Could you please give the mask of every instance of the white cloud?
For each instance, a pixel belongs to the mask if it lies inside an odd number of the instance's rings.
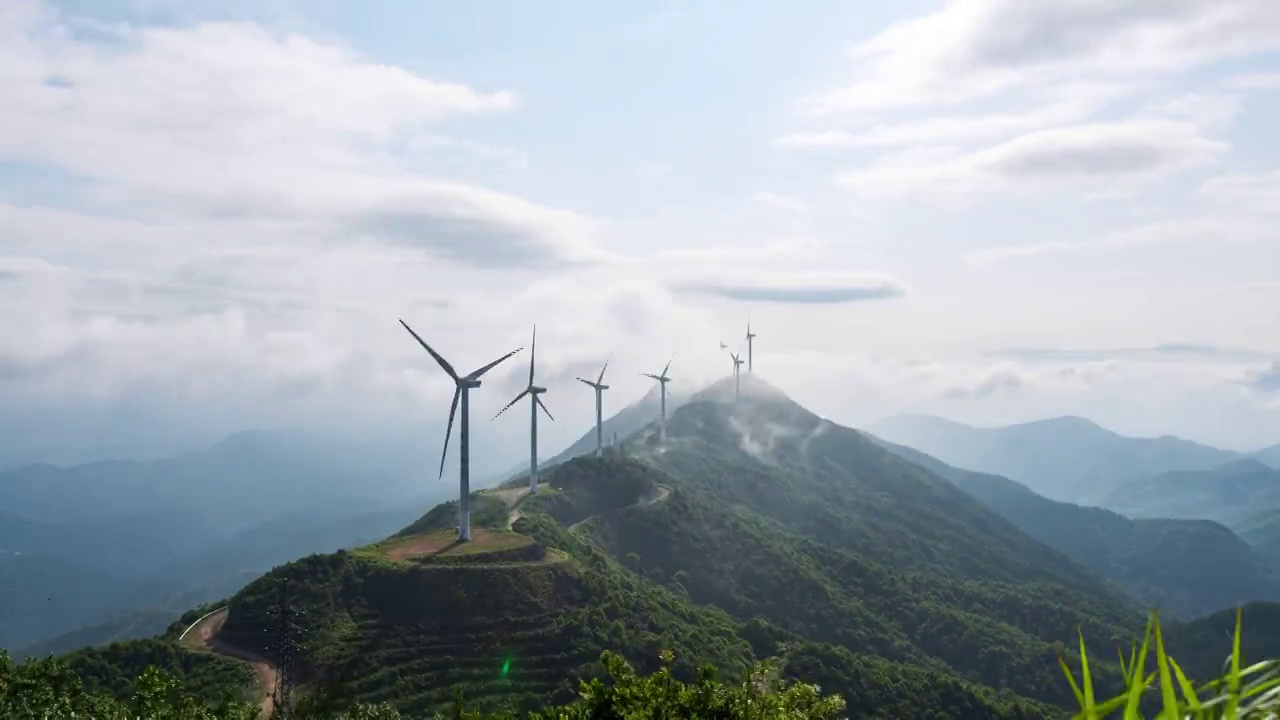
[[[753,201],[772,207],[796,213],[806,213],[810,209],[808,204],[798,199],[769,192],[757,192],[753,197]]]
[[[215,433],[256,425],[314,422],[358,428],[397,426],[427,437],[443,422],[452,387],[394,320],[401,316],[459,367],[474,367],[527,342],[531,324],[539,323],[539,366],[557,422],[542,430],[549,446],[580,435],[591,412],[591,395],[571,379],[612,355],[610,407],[620,406],[650,389],[638,373],[676,358],[671,370],[684,388],[723,376],[728,369],[715,341],[739,332],[749,304],[763,340],[756,345],[756,368],[800,400],[842,422],[857,424],[909,407],[980,412],[1060,412],[1142,384],[1137,366],[1075,363],[1052,368],[942,354],[917,363],[848,350],[885,341],[861,331],[823,336],[790,326],[893,315],[914,321],[927,312],[927,280],[889,275],[844,253],[846,228],[819,225],[827,203],[791,218],[817,236],[744,241],[735,229],[707,233],[687,248],[633,256],[603,253],[598,242],[611,222],[497,190],[487,177],[506,166],[535,171],[524,148],[504,146],[501,134],[471,132],[520,120],[525,88],[471,86],[466,76],[434,80],[365,56],[338,42],[241,23],[87,26],[29,0],[0,1],[0,159],[64,179],[57,193],[0,194],[0,318],[8,329],[0,341],[0,428],[20,427],[28,416],[102,418],[100,443],[145,415],[146,434],[180,428]],[[1102,160],[1122,177],[1156,176],[1217,157],[1204,136],[1148,124],[1149,141],[1104,125],[1076,137],[1054,127],[1082,121],[1111,96],[1086,92],[1106,84],[1089,75],[1075,83],[1054,81],[1022,101],[894,126],[885,119],[838,124],[862,147],[904,149],[881,159],[897,192],[972,184],[975,191],[1075,186]],[[497,410],[522,381],[524,355],[486,376],[476,412]],[[472,425],[499,452],[520,452],[518,423]],[[673,176],[664,162],[623,158],[622,175]],[[1188,100],[1183,107],[1151,110],[1199,121],[1212,113]],[[1152,388],[1163,397],[1199,383],[1189,370],[1184,383]],[[905,298],[850,308],[840,302],[905,294]],[[467,183],[443,170],[468,162]],[[1090,155],[1096,138],[1104,137],[1105,157]],[[896,260],[917,273],[906,254]]]
[[[1221,130],[1230,127],[1242,110],[1241,98],[1234,94],[1214,92],[1210,93],[1192,92],[1175,97],[1152,108],[1154,115],[1186,120],[1203,129]]]
[[[1272,214],[1280,210],[1280,170],[1274,170],[1266,173],[1256,174],[1246,173],[1227,175],[1209,179],[1202,184],[1199,191],[1201,196],[1230,207],[1266,214]]]
[[[668,282],[668,286],[676,291],[703,294],[730,300],[751,302],[829,305],[895,298],[908,294],[908,288],[903,282],[892,276],[869,273],[782,273],[743,269],[737,271],[727,270],[677,273]]]
[[[1031,86],[1048,86],[1061,80],[1091,77],[1138,77],[1185,69],[1206,62],[1280,48],[1280,6],[1269,0],[1225,0],[1209,3],[1193,0],[1118,0],[1114,3],[1086,0],[1028,3],[1018,0],[956,0],[927,15],[896,24],[849,51],[858,71],[853,82],[809,97],[804,105],[815,114],[877,111],[897,108],[955,104]]]
[[[1019,245],[990,247],[966,254],[963,259],[971,265],[982,266],[1013,260],[1080,252],[1113,251],[1178,243],[1198,243],[1217,244],[1259,242],[1272,239],[1275,235],[1273,226],[1256,218],[1236,216],[1206,215],[1171,219],[1137,226],[1109,233],[1100,238],[1075,241],[1052,241]]]
[[[1029,107],[1015,111],[965,115],[946,115],[921,119],[899,119],[877,122],[853,131],[831,130],[792,133],[775,138],[774,143],[784,147],[825,150],[901,147],[922,144],[946,144],[988,141],[1062,124],[1084,120],[1100,109],[1110,100],[1130,90],[1128,86],[1115,83],[1089,82],[1069,84],[1037,98]]]
[[[1233,76],[1226,79],[1224,83],[1225,87],[1232,90],[1267,90],[1280,88],[1280,72],[1262,72],[1260,73],[1250,73]]]
[[[75,30],[69,19],[25,0],[0,20],[0,41],[6,48],[6,74],[0,100],[0,157],[54,167],[91,181],[84,200],[140,216],[268,219],[307,225],[308,235],[322,241],[341,236],[381,242],[406,242],[462,263],[504,265],[574,261],[590,257],[591,220],[490,190],[412,173],[394,154],[397,147],[421,148],[441,141],[432,124],[451,118],[507,112],[516,108],[516,95],[506,90],[486,92],[461,84],[423,78],[397,67],[376,63],[343,46],[289,33],[271,32],[253,24],[208,22],[186,27],[113,26],[88,35]],[[454,138],[449,144],[474,150],[483,146]]]
[[[1270,362],[1269,366],[1263,369],[1251,370],[1246,374],[1244,382],[1250,388],[1258,392],[1266,394],[1280,393],[1280,360]]]
[[[980,151],[942,161],[889,161],[839,175],[838,181],[846,190],[863,197],[886,197],[922,193],[961,198],[998,191],[1029,191],[1086,186],[1093,191],[1101,183],[1125,183],[1160,177],[1183,169],[1212,164],[1227,148],[1226,144],[1203,137],[1193,124],[1158,120],[1076,125],[1036,131]]]

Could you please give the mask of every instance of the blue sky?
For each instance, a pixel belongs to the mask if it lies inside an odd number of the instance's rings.
[[[1239,448],[1280,443],[1280,365],[1280,256],[1272,227],[1280,191],[1280,152],[1272,138],[1280,100],[1280,6],[1264,0],[1089,0],[862,3],[317,2],[14,0],[0,14],[7,73],[0,75],[0,179],[0,301],[13,331],[0,347],[1,423],[22,424],[29,445],[67,444],[66,416],[81,418],[76,440],[171,436],[175,444],[261,424],[415,428],[439,423],[451,389],[393,320],[401,316],[468,366],[524,341],[534,321],[559,423],[543,433],[549,448],[577,437],[589,421],[592,401],[571,379],[613,354],[620,368],[612,400],[620,404],[646,391],[638,372],[677,353],[678,379],[694,387],[728,370],[715,341],[735,342],[750,311],[760,331],[761,373],[814,410],[854,426],[897,412],[932,412],[983,424],[1075,413],[1134,434],[1175,433]],[[515,368],[487,383],[483,402],[500,408],[519,383]],[[500,448],[521,429],[495,423],[487,432]],[[1193,343],[1194,354],[1161,347]]]

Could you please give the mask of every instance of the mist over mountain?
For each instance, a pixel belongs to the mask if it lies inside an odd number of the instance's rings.
[[[660,387],[656,384],[638,400],[625,406],[611,414],[609,402],[609,391],[605,390],[604,419],[601,424],[603,441],[606,446],[610,445],[616,436],[619,440],[629,437],[647,425],[657,422],[660,411]],[[546,461],[546,465],[553,465],[595,450],[596,444],[596,431],[593,423],[587,431],[564,450]],[[669,415],[690,400],[691,393],[667,386],[666,408]],[[527,464],[523,470],[527,475]]]
[[[1280,468],[1280,443],[1263,449],[1253,454],[1253,457],[1274,468]]]
[[[412,508],[446,495],[446,486],[425,483],[420,447],[392,442],[364,443],[304,432],[246,431],[232,436],[210,448],[156,461],[113,460],[63,468],[46,465],[28,466],[0,474],[0,577],[4,578],[0,617],[0,647],[14,649],[93,625],[103,630],[81,635],[113,640],[129,633],[120,627],[153,630],[161,617],[173,618],[192,605],[226,595],[275,564],[312,552],[332,550],[384,536],[413,516]],[[149,624],[135,620],[139,615],[152,619]]]
[[[1105,505],[1112,490],[1126,482],[1176,470],[1207,470],[1240,458],[1242,454],[1170,436],[1139,438],[1122,436],[1080,417],[1061,417],[1001,427],[980,428],[928,415],[899,415],[874,424],[867,429],[879,437],[920,450],[953,466],[1008,477],[1051,499],[1086,505]]]

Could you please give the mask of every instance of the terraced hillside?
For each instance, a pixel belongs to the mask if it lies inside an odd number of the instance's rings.
[[[502,498],[521,498],[521,493],[477,493],[472,542],[460,545],[452,540],[453,510],[447,505],[435,509],[412,527],[385,542],[354,551],[306,558],[283,567],[253,583],[233,599],[223,638],[234,645],[258,642],[270,622],[278,580],[289,577],[312,632],[306,642],[304,677],[319,701],[344,706],[356,701],[391,701],[407,713],[422,713],[451,703],[457,690],[482,706],[538,707],[549,698],[570,698],[577,688],[576,678],[594,673],[602,648],[613,648],[656,665],[658,651],[670,646],[683,658],[702,658],[730,672],[743,668],[751,652],[728,618],[712,610],[693,608],[676,596],[589,557],[576,557],[506,527],[513,509]],[[561,499],[550,477],[538,501]]]

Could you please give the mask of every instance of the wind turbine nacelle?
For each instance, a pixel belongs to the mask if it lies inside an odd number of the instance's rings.
[[[467,378],[462,378],[457,383],[459,388],[470,389],[480,388],[481,384],[481,381],[477,379]]]
[[[600,385],[595,386],[600,390],[604,390],[609,389],[609,385],[600,384]]]
[[[535,386],[530,385],[528,389],[530,393],[535,394],[542,394],[547,392],[547,388],[543,387]]]

